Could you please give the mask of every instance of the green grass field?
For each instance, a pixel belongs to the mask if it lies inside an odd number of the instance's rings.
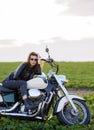
[[[61,74],[66,75],[67,79],[68,77],[69,83],[67,85],[67,87],[78,88],[94,88],[94,62],[58,62],[59,68],[59,73],[57,74]],[[0,62],[0,81],[1,83],[3,79],[10,73],[15,70],[20,63],[21,62],[8,62],[10,63],[6,62],[7,63],[2,62],[1,64]],[[46,63],[45,63],[43,68],[42,71],[47,74],[50,68],[50,66]]]
[[[68,78],[69,82],[67,86],[67,87],[78,88],[94,88],[94,62],[58,62],[59,68],[59,74],[67,75],[65,76]],[[44,69],[43,67],[43,71],[47,73],[49,69],[49,66],[45,64]]]
[[[65,126],[61,125],[59,121],[58,121],[56,117],[54,117],[49,121],[44,122],[38,121],[29,121],[13,119],[11,120],[12,119],[1,118],[0,121],[0,130],[67,130],[94,130],[94,93],[89,93],[87,94],[81,95],[82,97],[86,99],[87,102],[86,102],[90,110],[91,116],[91,120],[89,124],[87,125],[81,125],[75,124],[72,126]],[[59,69],[59,74],[63,74],[66,75],[69,81],[69,82],[66,87],[73,88],[78,88],[93,89],[94,87],[94,62],[58,62],[60,70]],[[15,70],[20,63],[21,62],[14,62],[12,63],[0,63],[0,82],[10,73]],[[45,64],[43,68],[43,72],[47,73],[50,67],[46,64]]]

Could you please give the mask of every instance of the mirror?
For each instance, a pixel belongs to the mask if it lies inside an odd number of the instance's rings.
[[[48,54],[48,58],[50,59],[49,49],[46,45],[46,49],[45,50]]]
[[[47,46],[45,50],[47,52],[49,52],[49,48]]]

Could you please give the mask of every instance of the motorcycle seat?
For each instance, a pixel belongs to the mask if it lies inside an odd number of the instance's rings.
[[[1,92],[6,93],[10,93],[15,91],[8,88],[5,88],[0,82],[0,93],[3,93]]]

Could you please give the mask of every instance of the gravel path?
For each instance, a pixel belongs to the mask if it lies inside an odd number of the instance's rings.
[[[88,93],[86,94],[93,93],[94,93],[94,89],[83,89],[79,88],[81,89],[69,88],[67,89],[70,94],[77,94],[78,93],[85,94]]]

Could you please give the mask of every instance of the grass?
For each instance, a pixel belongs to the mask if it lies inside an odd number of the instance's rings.
[[[3,79],[8,76],[11,72],[15,70],[20,63],[21,62],[1,62],[0,65],[0,81],[1,83]]]
[[[67,86],[67,87],[74,88],[94,88],[94,62],[58,62],[59,68],[59,72],[57,73],[61,74],[66,75],[67,79],[68,77],[69,82]],[[47,73],[50,67],[46,64],[45,63],[45,67],[44,65],[43,71]]]
[[[66,75],[66,76],[69,81],[68,85],[67,86],[67,87],[72,88],[92,88],[90,89],[94,88],[94,62],[60,62],[56,63],[59,65],[59,70],[58,74],[61,74]],[[13,71],[14,71],[21,62],[5,62],[7,63],[1,62],[0,65],[0,81],[1,83],[3,79]],[[45,63],[43,68],[42,71],[47,74],[50,68],[50,66],[49,65]]]

